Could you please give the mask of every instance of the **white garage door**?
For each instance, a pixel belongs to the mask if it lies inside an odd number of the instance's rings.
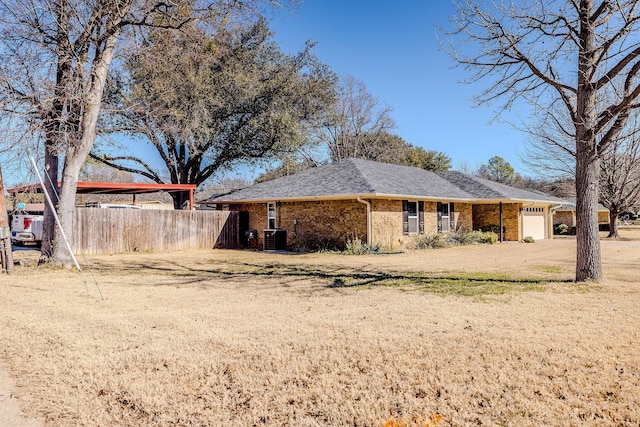
[[[523,238],[529,236],[533,237],[536,240],[545,239],[545,223],[544,208],[540,208],[528,207],[523,212]]]

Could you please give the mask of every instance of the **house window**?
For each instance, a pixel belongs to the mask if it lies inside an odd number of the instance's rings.
[[[276,203],[274,202],[269,202],[267,205],[268,212],[267,213],[267,228],[270,229],[275,229],[276,227]]]
[[[405,235],[424,232],[424,201],[414,201],[402,200],[403,220],[403,234]]]
[[[449,203],[443,203],[442,202],[441,207],[442,230],[444,232],[449,231],[449,214],[450,212],[449,207]]]
[[[408,201],[407,207],[408,209],[408,226],[409,226],[408,230],[409,234],[413,234],[418,232],[418,202]]]
[[[447,232],[455,229],[454,204],[449,202],[437,202],[438,226],[438,232]]]

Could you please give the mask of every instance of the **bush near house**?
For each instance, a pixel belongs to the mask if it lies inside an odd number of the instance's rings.
[[[378,243],[367,244],[362,241],[360,237],[348,238],[346,242],[346,247],[344,253],[351,255],[361,255],[373,253],[379,253],[381,250],[381,245]]]
[[[554,227],[554,234],[558,235],[562,235],[567,234],[570,230],[569,226],[566,224],[562,223],[560,224],[556,224]]]
[[[433,249],[464,245],[484,243],[493,244],[498,241],[498,235],[491,231],[474,231],[470,232],[462,230],[458,230],[450,233],[434,233],[418,234],[412,235],[408,247],[412,249]]]
[[[409,249],[431,249],[442,248],[447,246],[447,238],[445,234],[434,232],[435,233],[416,234],[412,235],[408,244]]]

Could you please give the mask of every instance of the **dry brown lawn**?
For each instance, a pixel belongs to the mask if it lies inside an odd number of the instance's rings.
[[[115,255],[88,258],[92,268],[85,271],[88,293],[79,273],[45,267],[20,267],[13,276],[0,275],[0,367],[8,377],[0,385],[0,421],[5,401],[5,419],[23,425],[70,426],[152,425],[235,426],[421,426],[496,425],[523,426],[640,425],[640,229],[622,229],[623,239],[602,242],[605,283],[586,285],[572,284],[576,240],[565,238],[537,242],[482,245],[388,255],[349,256],[336,254],[292,255],[220,250],[189,253]],[[7,408],[18,401],[22,418],[11,418]],[[104,297],[101,301],[92,273]]]

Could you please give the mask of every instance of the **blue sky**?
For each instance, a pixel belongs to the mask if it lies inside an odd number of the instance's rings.
[[[365,83],[369,92],[393,109],[392,115],[397,125],[395,133],[414,145],[443,152],[451,157],[454,168],[465,162],[473,169],[495,155],[503,157],[519,172],[528,175],[516,153],[526,136],[505,122],[491,121],[494,116],[493,108],[486,106],[476,107],[472,99],[483,88],[478,84],[465,84],[461,82],[470,75],[461,68],[455,68],[455,62],[440,48],[436,35],[438,26],[448,26],[455,9],[451,0],[402,0],[395,2],[376,0],[306,0],[293,13],[281,12],[270,21],[276,40],[284,51],[291,53],[301,50],[308,39],[316,41],[315,54],[338,74],[349,74]],[[511,117],[519,117],[518,112],[511,112]]]
[[[455,62],[440,48],[436,35],[438,26],[447,26],[454,11],[453,0],[400,0],[396,2],[377,0],[303,0],[304,4],[292,11],[280,11],[270,16],[270,26],[275,33],[274,38],[285,52],[294,53],[303,49],[306,41],[311,40],[317,43],[314,50],[317,56],[337,73],[351,75],[365,83],[369,92],[382,102],[393,108],[392,116],[397,125],[394,132],[412,144],[431,150],[444,152],[451,157],[454,170],[464,164],[474,169],[495,155],[503,157],[521,174],[530,175],[518,158],[517,151],[526,136],[506,123],[492,120],[495,112],[488,106],[475,107],[472,97],[481,91],[482,86],[461,83],[470,76],[462,69],[455,68]],[[136,152],[144,152],[150,164],[156,165],[161,174],[167,174],[155,150],[140,144],[131,148]],[[229,172],[228,177],[254,178],[262,171],[252,166]],[[6,171],[5,178],[8,185],[24,182],[26,177]],[[513,117],[528,115],[526,111],[511,111]]]

